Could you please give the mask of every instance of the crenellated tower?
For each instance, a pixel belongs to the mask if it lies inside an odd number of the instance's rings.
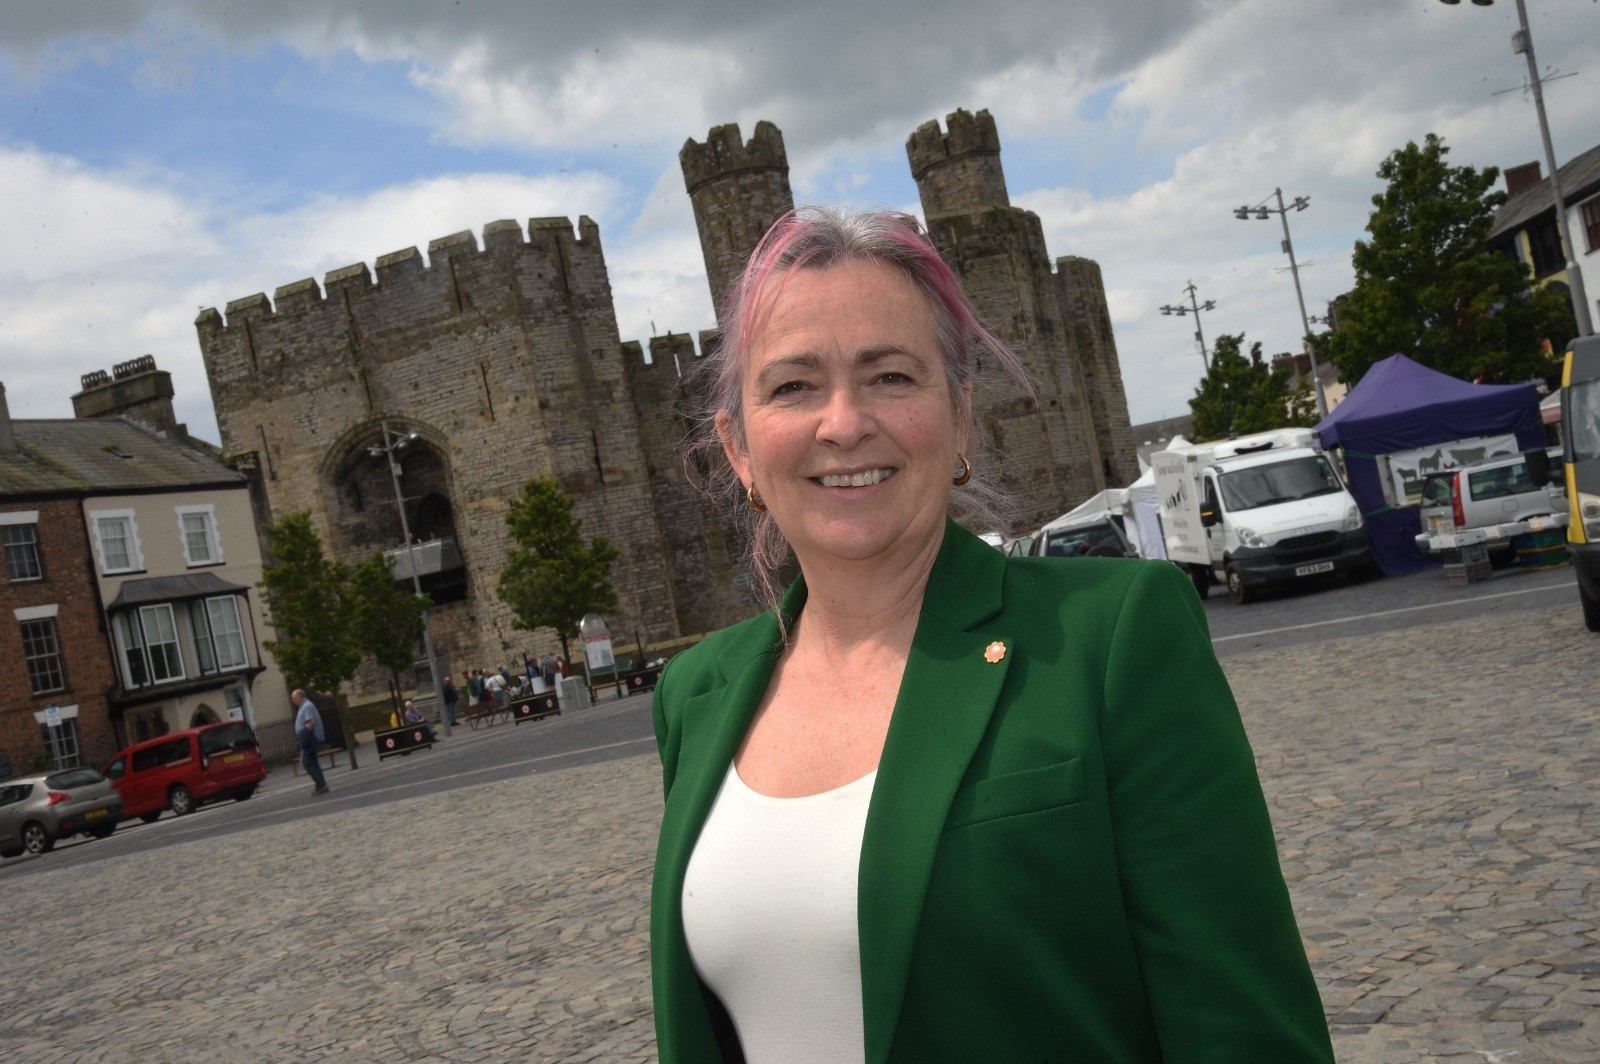
[[[752,251],[775,220],[794,206],[782,133],[770,122],[760,121],[748,142],[743,141],[737,123],[714,127],[703,144],[689,138],[680,151],[680,163],[693,208],[704,256],[714,311],[719,312],[727,289],[742,271]]]
[[[1003,456],[1000,479],[1021,503],[1026,521],[1035,527],[1106,487],[1130,484],[1137,474],[1123,468],[1132,452],[1127,411],[1097,267],[1083,259],[1092,274],[1070,265],[1062,268],[1066,280],[1053,269],[1038,215],[1010,205],[995,122],[987,111],[948,114],[943,130],[935,120],[921,125],[907,141],[907,154],[932,237],[986,318],[1021,355],[1036,382],[1037,402],[1019,391],[1003,392],[977,413],[980,430]],[[1093,337],[1105,338],[1095,346],[1084,346]]]

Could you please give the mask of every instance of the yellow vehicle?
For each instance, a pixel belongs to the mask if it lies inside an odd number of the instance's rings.
[[[1565,450],[1562,468],[1554,474],[1564,478],[1569,508],[1567,547],[1575,571],[1585,624],[1589,630],[1600,632],[1600,336],[1575,339],[1566,354],[1563,370],[1561,407]]]

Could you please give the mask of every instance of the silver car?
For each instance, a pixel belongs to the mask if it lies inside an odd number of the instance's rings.
[[[1533,516],[1567,512],[1564,485],[1535,485],[1523,456],[1518,454],[1491,459],[1456,470],[1428,474],[1424,482],[1420,503],[1421,531],[1426,534],[1438,535],[1514,522]],[[1489,543],[1490,554],[1510,555],[1513,547],[1508,539]],[[1560,450],[1550,452],[1553,466],[1560,467]]]
[[[58,840],[77,834],[87,834],[103,839],[114,832],[122,814],[122,800],[109,781],[93,768],[69,768],[0,782],[0,857],[15,857],[25,852],[36,855],[49,852]]]

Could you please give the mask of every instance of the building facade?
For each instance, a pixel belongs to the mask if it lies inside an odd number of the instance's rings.
[[[0,683],[0,751],[15,769],[39,763],[98,765],[130,742],[203,723],[239,718],[258,728],[293,719],[285,681],[260,645],[271,633],[255,587],[262,574],[262,558],[249,480],[190,442],[170,418],[171,380],[147,357],[118,366],[116,376],[89,374],[74,405],[98,416],[73,420],[6,420],[0,435],[0,535],[8,559],[4,599],[15,626],[0,641],[8,666]],[[116,405],[80,401],[113,386],[147,413],[167,410],[166,431],[110,415]]]
[[[714,331],[621,341],[597,225],[563,218],[491,222],[481,236],[463,232],[430,243],[426,265],[415,247],[302,281],[203,311],[196,324],[226,456],[252,474],[267,517],[308,510],[334,555],[348,561],[401,545],[401,506],[413,536],[440,543],[423,584],[434,598],[433,640],[448,669],[485,666],[558,647],[554,632],[519,633],[494,587],[510,546],[503,515],[530,477],[553,476],[573,499],[585,535],[602,534],[623,551],[613,573],[620,604],[609,625],[618,644],[661,641],[719,628],[753,612],[739,528],[713,512],[696,486],[702,471],[686,464],[682,445],[689,426],[685,371],[716,341]],[[1078,257],[1048,261],[1038,217],[1008,205],[993,119],[957,111],[946,134],[933,123],[914,133],[908,152],[934,235],[985,311],[1018,346],[1039,381],[1038,393],[1002,392],[978,412],[985,437],[1001,453],[1000,476],[1021,501],[1019,525],[1047,520],[1111,483],[1130,483],[1133,446],[1099,267]],[[679,158],[699,230],[711,293],[718,303],[767,226],[793,203],[782,135],[771,123],[759,123],[748,142],[730,125],[686,144]],[[415,441],[399,456],[400,500],[380,452],[385,430]]]

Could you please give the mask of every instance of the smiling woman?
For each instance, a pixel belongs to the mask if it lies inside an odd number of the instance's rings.
[[[723,346],[702,362],[703,454],[726,461],[713,480],[752,517],[755,582],[770,589],[776,564],[792,552],[802,575],[774,607],[674,658],[659,680],[652,709],[667,789],[652,899],[652,958],[658,1039],[662,1061],[1231,1060],[1290,1062],[1332,1060],[1321,1008],[1289,904],[1251,751],[1188,579],[1168,562],[1003,557],[946,516],[978,484],[969,454],[979,351],[990,365],[1018,371],[1017,361],[979,320],[954,276],[911,218],[808,209],[783,217],[759,244],[722,314]]]

